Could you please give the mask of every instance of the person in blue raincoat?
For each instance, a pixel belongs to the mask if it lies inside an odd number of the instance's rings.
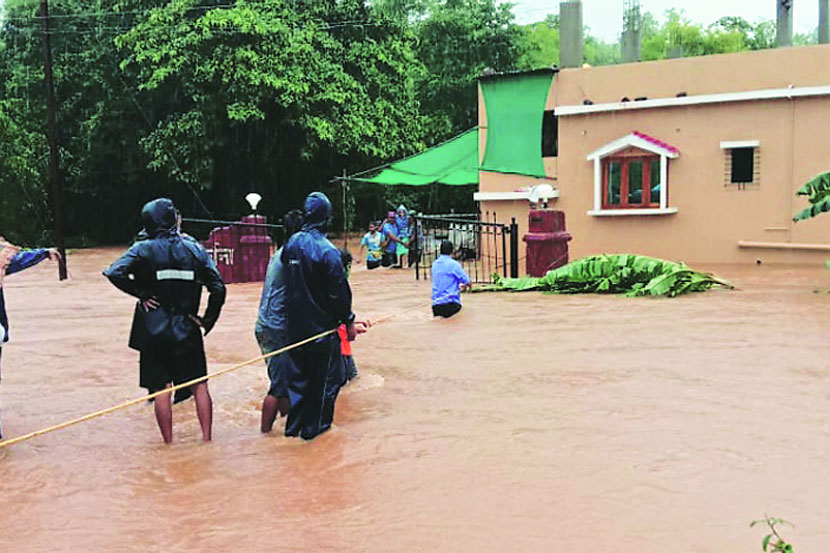
[[[2,356],[3,344],[9,341],[9,322],[5,306],[5,300],[3,290],[3,275],[10,275],[31,267],[48,258],[55,260],[59,259],[60,255],[56,249],[40,249],[22,250],[8,243],[0,235],[0,249],[4,255],[0,255],[0,357]],[[2,439],[2,429],[0,429],[0,439]]]
[[[409,258],[410,252],[409,248],[411,239],[410,232],[410,219],[408,211],[402,203],[398,208],[396,214],[395,219],[396,235],[398,239],[396,250],[397,259],[399,268],[403,268],[405,258]]]
[[[255,328],[255,337],[263,354],[267,354],[289,345],[285,304],[285,280],[281,256],[283,250],[281,246],[272,257],[267,268]],[[291,356],[286,353],[273,356],[266,360],[270,385],[262,404],[261,415],[261,432],[266,433],[271,432],[277,415],[283,416],[287,414],[290,403],[288,395],[288,380],[292,372]],[[286,241],[302,227],[302,212],[296,209],[288,212],[283,218],[283,225]]]
[[[294,343],[337,328],[341,323],[346,325],[348,340],[354,340],[356,332],[352,310],[352,295],[341,260],[339,250],[324,236],[332,214],[332,204],[322,192],[313,192],[305,199],[303,229],[291,237],[283,249],[282,260],[286,286],[286,309],[290,342]],[[308,440],[327,430],[331,424],[330,417],[323,412],[326,399],[326,380],[333,363],[339,363],[340,349],[339,338],[335,332],[290,351],[294,365],[288,388],[290,404],[285,431],[285,436],[299,436]]]
[[[153,392],[206,375],[207,367],[202,336],[202,328],[205,335],[215,326],[225,299],[226,290],[219,273],[209,255],[199,243],[180,234],[177,223],[177,213],[171,199],[160,198],[145,204],[141,216],[148,238],[135,243],[103,273],[115,287],[139,300],[141,309],[137,310],[131,331],[129,346],[140,351],[140,385]],[[212,428],[212,402],[206,381],[191,386],[204,441],[210,441]],[[156,419],[165,444],[173,440],[170,393],[158,397],[154,403]],[[201,318],[198,314],[203,285],[210,293],[205,313]]]

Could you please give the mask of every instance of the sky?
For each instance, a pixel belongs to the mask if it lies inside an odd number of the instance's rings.
[[[642,12],[648,11],[655,15],[660,22],[664,21],[664,14],[667,9],[674,7],[684,10],[688,20],[707,26],[725,16],[739,16],[753,23],[763,19],[775,20],[776,14],[777,0],[641,0]],[[583,0],[583,23],[590,28],[592,35],[607,42],[617,40],[622,29],[622,16],[624,0]],[[514,5],[513,12],[519,25],[543,20],[548,13],[558,13],[560,0],[511,0]],[[818,0],[794,0],[793,5],[794,33],[812,33],[818,26]]]
[[[725,16],[740,16],[753,23],[763,19],[775,20],[777,0],[641,0],[642,10],[651,12],[662,23],[666,9],[673,7],[683,10],[690,21],[707,26]],[[583,23],[588,26],[592,35],[607,42],[617,41],[622,29],[622,15],[624,0],[583,0]],[[507,0],[514,4],[513,10],[518,24],[525,24],[543,20],[548,13],[558,13],[560,0]],[[817,29],[819,0],[793,0],[794,33],[811,33]],[[0,0],[1,9],[5,0]]]

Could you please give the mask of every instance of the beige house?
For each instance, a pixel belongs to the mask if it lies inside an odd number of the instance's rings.
[[[515,216],[523,236],[528,226],[528,188],[544,182],[553,186],[551,207],[566,213],[567,230],[574,236],[570,244],[571,259],[598,253],[635,253],[694,263],[747,263],[751,262],[818,263],[830,256],[830,214],[795,224],[791,217],[808,203],[794,192],[811,177],[830,169],[830,46],[823,45],[558,71],[553,80],[545,108],[547,143],[559,143],[554,156],[543,157],[545,178],[481,171],[477,197],[482,212],[496,213],[498,221],[508,223]],[[487,140],[487,115],[481,94],[479,98],[480,154],[483,158]]]

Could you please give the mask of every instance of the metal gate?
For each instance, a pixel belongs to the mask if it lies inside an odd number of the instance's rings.
[[[453,246],[452,257],[459,261],[471,278],[473,283],[492,283],[495,275],[518,277],[518,229],[514,219],[511,225],[496,223],[494,212],[492,222],[452,216],[415,215],[413,236],[415,259],[415,271],[416,279],[430,279],[432,262],[440,255],[440,244],[447,239]]]

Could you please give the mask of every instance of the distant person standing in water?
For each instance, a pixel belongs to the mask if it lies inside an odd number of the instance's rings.
[[[284,244],[276,252],[269,262],[264,282],[255,330],[255,336],[263,354],[270,353],[289,345],[287,316],[285,302],[286,287],[282,260],[281,260]],[[277,415],[283,416],[287,414],[290,406],[288,390],[288,381],[293,371],[293,362],[288,352],[273,356],[266,360],[270,385],[262,405],[261,432],[266,433],[271,431]],[[286,243],[302,226],[302,212],[298,210],[291,210],[283,218],[283,225]]]
[[[410,231],[410,217],[405,207],[402,203],[398,208],[395,220],[396,230],[396,235],[398,239],[396,249],[396,253],[398,264],[398,268],[403,268],[404,264],[404,259],[409,257]]]
[[[365,247],[366,251],[366,266],[368,270],[375,269],[381,265],[383,255],[381,245],[382,239],[381,235],[377,230],[377,226],[373,220],[368,226],[368,232],[362,237],[360,250],[361,256]]]
[[[440,246],[440,256],[432,263],[432,307],[433,315],[447,318],[452,316],[461,310],[460,289],[471,289],[471,279],[458,261],[449,256],[454,248],[450,241],[443,241]]]
[[[349,342],[355,339],[356,331],[352,309],[352,295],[338,250],[325,236],[332,214],[332,205],[322,192],[312,192],[305,201],[303,229],[292,236],[283,249],[281,258],[285,276],[289,339],[293,343],[336,329],[341,324],[345,324]],[[290,351],[295,371],[289,382],[290,407],[285,430],[285,436],[299,436],[308,440],[327,430],[328,424],[324,419],[326,383],[333,363],[339,363],[340,343],[336,331]]]
[[[103,273],[118,289],[139,299],[142,315],[134,320],[129,346],[140,351],[140,385],[154,392],[207,375],[207,366],[202,335],[208,333],[216,323],[225,299],[226,290],[220,275],[208,253],[199,243],[180,234],[177,225],[177,213],[172,201],[164,197],[146,203],[141,214],[147,239],[136,242]],[[210,441],[212,436],[212,404],[207,381],[191,386],[204,441]],[[159,395],[154,404],[156,419],[165,444],[173,441],[171,393]],[[210,293],[205,315],[197,316],[203,285]]]
[[[397,231],[396,216],[394,211],[389,211],[386,220],[381,227],[383,253],[382,258],[382,267],[389,267],[395,266],[397,259],[397,246],[399,241],[397,235]]]

